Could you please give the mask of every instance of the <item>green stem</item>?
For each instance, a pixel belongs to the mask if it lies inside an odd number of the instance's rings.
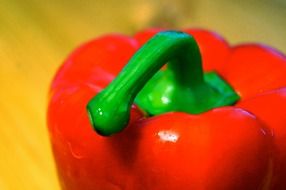
[[[167,73],[168,76],[166,81],[162,75],[159,80],[155,82],[157,84],[146,85],[148,93],[158,84],[161,84],[159,91],[162,91],[161,95],[157,97],[160,101],[166,94],[166,87],[171,87],[171,92],[167,97],[168,101],[164,100],[159,109],[153,113],[151,112],[157,108],[152,108],[153,104],[152,101],[146,101],[144,90],[139,94],[138,99],[139,105],[142,104],[150,114],[162,113],[169,111],[184,111],[190,113],[199,113],[210,109],[217,106],[218,98],[221,103],[221,93],[205,81],[202,68],[200,52],[196,42],[190,35],[181,32],[173,31],[168,31],[159,33],[146,43],[132,58],[117,77],[102,91],[89,102],[87,109],[93,126],[98,133],[105,135],[110,135],[119,132],[128,124],[130,112],[130,108],[135,98],[139,92],[144,86],[155,74],[163,65],[169,61]],[[156,94],[157,88],[152,92]],[[222,83],[220,79],[218,83]]]

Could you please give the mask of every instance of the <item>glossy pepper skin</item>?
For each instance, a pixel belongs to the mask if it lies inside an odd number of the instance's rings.
[[[133,103],[131,111],[129,125],[121,132],[108,137],[102,136],[94,132],[89,121],[86,110],[86,106],[90,100],[114,79],[138,49],[149,39],[161,30],[155,29],[150,29],[139,33],[132,37],[112,34],[96,39],[81,46],[70,55],[59,70],[52,83],[48,111],[48,125],[54,154],[61,184],[64,190],[115,190],[120,189],[135,190],[167,190],[183,189],[204,190],[284,190],[286,186],[286,147],[285,143],[286,135],[286,59],[284,55],[268,47],[255,44],[248,44],[231,47],[217,34],[203,30],[184,30],[194,37],[199,46],[204,70],[209,71],[214,70],[228,82],[240,96],[240,100],[234,105],[215,108],[200,114],[191,114],[180,112],[171,112],[149,117]]]

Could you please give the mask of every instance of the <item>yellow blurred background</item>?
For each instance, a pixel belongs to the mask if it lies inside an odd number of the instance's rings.
[[[286,0],[242,0],[238,1],[220,0],[178,0],[174,1],[134,0],[117,1],[113,0],[87,0],[83,1],[69,0],[51,0],[47,1],[33,0],[26,1],[20,0],[1,0],[0,5],[0,122],[0,190],[58,190],[59,188],[49,142],[45,117],[47,102],[47,95],[49,84],[56,70],[68,54],[81,43],[106,33],[116,32],[130,35],[139,30],[149,27],[184,28],[189,27],[200,27],[213,30],[221,34],[232,44],[244,42],[260,42],[268,44],[286,53]]]

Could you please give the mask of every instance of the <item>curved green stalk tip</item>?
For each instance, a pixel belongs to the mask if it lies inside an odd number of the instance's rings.
[[[111,101],[110,103],[106,103],[107,99],[106,98],[101,96],[104,92],[101,92],[87,104],[87,109],[90,121],[95,131],[99,134],[103,136],[109,136],[115,133],[116,133],[120,132],[128,123],[129,119],[130,105],[125,105],[124,102]]]

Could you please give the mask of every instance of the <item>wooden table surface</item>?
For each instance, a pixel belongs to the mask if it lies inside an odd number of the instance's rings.
[[[57,68],[71,50],[83,42],[105,33],[116,32],[127,34],[131,34],[146,27],[154,26],[178,28],[191,27],[201,27],[215,30],[224,36],[233,44],[250,41],[267,43],[286,53],[286,4],[284,0],[275,0],[271,1],[261,0],[242,0],[238,2],[223,0],[213,1],[209,0],[191,1],[187,0],[167,1],[138,0],[138,1],[127,0],[120,4],[117,0],[101,1],[56,0],[44,1],[31,0],[27,1],[17,0],[2,0],[0,4],[0,100],[0,190],[55,190],[59,189],[54,162],[52,156],[48,136],[45,117],[48,98],[47,94],[50,81]]]

